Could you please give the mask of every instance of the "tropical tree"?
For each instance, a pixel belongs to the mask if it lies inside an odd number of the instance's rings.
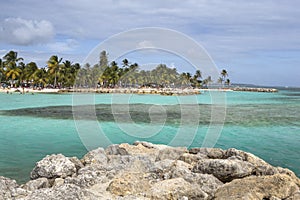
[[[225,85],[229,86],[230,84],[230,79],[226,79],[225,81]]]
[[[18,64],[24,59],[20,57],[18,57],[18,53],[13,51],[9,51],[3,58],[2,65],[3,65],[2,70],[6,78],[11,84],[12,87],[15,82],[16,82],[21,75],[22,70],[20,66],[20,65],[22,66],[24,64]]]
[[[63,65],[61,65],[62,59],[61,57],[59,60],[58,56],[54,55],[52,56],[51,56],[47,62],[49,73],[49,74],[54,76],[54,84],[53,82],[54,87],[57,87],[57,76],[59,72],[59,71]]]
[[[41,69],[37,69],[32,76],[33,82],[36,87],[44,88],[49,82],[49,76],[45,68],[39,68]]]

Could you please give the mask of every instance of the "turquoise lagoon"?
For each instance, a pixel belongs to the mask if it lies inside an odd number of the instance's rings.
[[[72,105],[72,94],[39,94],[31,95],[7,94],[1,93],[0,99],[0,175],[15,179],[20,183],[27,181],[31,170],[37,161],[50,154],[61,153],[67,156],[76,156],[81,158],[87,151],[78,134],[72,115],[63,113],[67,110],[69,112]],[[292,90],[282,89],[277,93],[225,92],[227,109],[226,119],[220,136],[215,146],[223,149],[236,148],[253,153],[275,166],[288,167],[300,177],[300,90]],[[147,117],[136,112],[148,109],[147,105],[154,105],[175,106],[175,111],[170,112],[174,117],[162,126],[156,134],[148,137],[133,136],[124,131],[115,120],[108,118],[97,121],[108,139],[113,143],[131,143],[137,140],[144,140],[156,143],[169,144],[170,140],[174,138],[179,128],[186,126],[186,134],[189,135],[189,125],[181,124],[176,112],[176,107],[180,102],[176,96],[143,95],[123,95],[128,101],[130,105],[135,106],[137,119]],[[196,102],[200,108],[204,107],[208,108],[212,103],[211,94],[206,91],[199,95],[181,97],[186,102]],[[200,122],[196,133],[189,147],[200,147],[209,127],[209,123]],[[110,94],[97,94],[93,96],[96,105],[100,105],[99,110],[106,109],[117,96]],[[148,125],[144,120],[136,120],[137,125]],[[205,115],[211,116],[206,111]],[[127,123],[127,127],[132,126]]]

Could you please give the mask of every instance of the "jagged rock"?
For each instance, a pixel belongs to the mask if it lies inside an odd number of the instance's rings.
[[[35,167],[32,171],[30,175],[31,179],[35,179],[43,177],[48,178],[57,178],[59,177],[64,178],[73,174],[76,173],[76,169],[75,164],[71,162],[68,158],[61,154],[56,154],[58,155],[52,154],[54,155],[47,156],[43,159],[41,161],[37,162]]]
[[[194,168],[193,167],[193,172],[200,173],[208,174],[212,174],[216,177],[223,182],[229,182],[233,180],[233,179],[242,178],[251,175],[253,171],[254,167],[253,165],[247,162],[239,160],[235,160],[213,159],[203,159],[205,160],[200,160]]]
[[[128,153],[125,149],[120,147],[119,145],[115,144],[108,146],[105,151],[107,155],[128,155]]]
[[[171,147],[167,148],[164,148],[160,150],[159,149],[158,155],[156,159],[156,161],[167,159],[171,159],[176,160],[180,158],[184,153],[188,153],[188,152],[187,148],[183,147]]]
[[[154,200],[166,199],[169,200],[174,200],[187,198],[188,199],[207,199],[208,195],[204,192],[198,187],[189,183],[182,178],[177,178],[173,179],[170,179],[161,181],[156,183],[152,186],[148,192],[147,197],[148,197]]]
[[[43,188],[49,188],[50,186],[49,182],[47,178],[39,178],[37,179],[28,181],[23,187],[23,188],[27,190],[32,191]]]
[[[57,187],[61,186],[65,183],[65,179],[61,178],[56,178],[53,183],[53,186],[51,187]]]
[[[178,159],[183,161],[189,164],[195,165],[199,160],[208,158],[206,155],[202,154],[197,154],[185,153],[181,155]]]
[[[250,153],[239,150],[233,148],[229,148],[225,153],[225,157],[223,158],[228,158],[239,159],[243,161],[246,161],[252,164],[255,168],[253,169],[253,173],[257,175],[273,175],[277,173],[278,173],[278,171],[277,169],[258,157]]]
[[[300,198],[300,189],[299,191],[295,193],[286,199],[287,200],[299,200]]]
[[[189,150],[189,153],[192,154],[199,154],[209,157],[207,158],[216,159],[221,159],[223,158],[225,154],[224,150],[217,148],[193,148]]]
[[[106,165],[107,163],[107,157],[103,148],[98,148],[89,152],[85,155],[84,156],[81,160],[81,162],[85,164],[85,165],[90,164],[97,164]]]
[[[0,176],[0,200],[7,200],[12,199],[12,191],[16,189],[18,186],[18,185],[15,180],[10,179],[2,176]]]
[[[72,200],[94,200],[99,198],[92,193],[86,190],[74,185],[70,184],[65,184],[59,187],[43,189],[36,190],[25,198],[23,199],[26,200]]]
[[[224,185],[217,190],[215,196],[215,200],[239,199],[251,200],[264,199],[269,199],[272,197],[274,198],[285,199],[294,195],[299,191],[299,189],[296,183],[294,183],[292,178],[286,175],[282,174],[275,174],[277,175],[265,176],[255,176],[247,177],[242,179],[238,179]]]
[[[147,178],[147,174],[139,173],[124,173],[119,177],[112,180],[107,189],[108,192],[109,190],[112,194],[120,196],[133,195],[139,195],[148,190],[150,186],[149,179]]]
[[[91,200],[98,199],[114,199],[121,200],[142,199],[146,200],[159,199],[177,199],[181,200],[194,199],[243,199],[247,200],[260,199],[278,200],[279,199],[296,200],[300,199],[300,179],[290,170],[272,166],[261,159],[249,153],[234,149],[225,150],[209,148],[194,148],[189,151],[185,148],[157,145],[146,142],[135,142],[135,145],[123,144],[109,146],[106,150],[99,148],[89,152],[80,160],[75,157],[68,158],[60,154],[48,156],[37,163],[31,174],[32,180],[20,186],[13,180],[0,176],[0,200],[13,200],[83,199]]]
[[[74,162],[75,168],[76,166],[76,171],[77,171],[85,166],[83,164],[77,157],[70,157],[68,158],[73,164]]]

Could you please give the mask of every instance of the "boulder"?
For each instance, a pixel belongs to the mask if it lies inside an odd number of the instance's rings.
[[[252,176],[241,179],[234,180],[231,182],[224,185],[217,190],[215,194],[215,200],[239,199],[251,200],[264,199],[269,199],[273,198],[286,199],[293,196],[297,195],[297,192],[299,192],[299,188],[290,176],[282,174],[275,174],[277,175],[265,176]]]
[[[50,186],[50,184],[47,178],[39,178],[37,179],[28,181],[22,188],[26,189],[27,190],[32,191],[43,188],[49,188]]]
[[[72,200],[94,200],[99,198],[92,193],[86,190],[74,185],[70,184],[65,184],[58,187],[42,189],[36,190],[26,197],[24,200]]]
[[[127,153],[126,149],[122,148],[118,145],[117,144],[113,144],[113,145],[108,146],[105,151],[107,155],[128,155],[128,151]]]
[[[85,155],[84,156],[81,160],[81,161],[84,165],[91,164],[95,164],[106,165],[107,163],[107,157],[105,152],[103,148],[98,148],[89,152]]]
[[[239,160],[235,160],[213,159],[203,159],[205,160],[200,160],[197,164],[193,169],[193,172],[200,173],[208,174],[212,174],[216,177],[223,182],[229,182],[235,179],[242,178],[251,175],[253,171],[254,167],[253,165],[247,162]]]
[[[176,178],[174,179],[170,179],[161,181],[154,184],[148,191],[146,196],[154,200],[166,199],[167,200],[188,199],[200,199],[207,199],[208,195],[195,185],[193,185],[186,181],[182,178]]]
[[[18,186],[18,185],[15,180],[14,180],[0,176],[0,200],[7,200],[12,199],[12,194],[13,190],[15,190]]]
[[[168,147],[170,148],[166,148],[159,150],[156,160],[157,161],[167,159],[171,159],[176,160],[180,158],[184,153],[188,153],[188,152],[187,148],[183,147]]]
[[[139,173],[124,173],[119,177],[112,180],[107,189],[107,191],[111,192],[112,194],[120,196],[133,195],[142,195],[145,191],[149,189],[150,185],[149,180],[147,177],[147,174]]]
[[[58,155],[52,154],[54,155],[46,156],[45,158],[38,162],[36,164],[30,175],[30,179],[35,179],[44,177],[49,179],[53,178],[57,178],[59,177],[64,178],[73,174],[76,173],[76,169],[75,164],[68,159],[68,158],[61,154],[56,154]]]

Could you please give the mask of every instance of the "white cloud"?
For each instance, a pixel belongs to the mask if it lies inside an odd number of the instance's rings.
[[[47,42],[53,38],[54,36],[54,30],[53,26],[50,21],[43,20],[39,21],[33,20],[28,20],[20,18],[7,18],[0,22],[0,41],[1,41],[12,44],[20,45],[24,45],[39,44]]]
[[[78,48],[78,42],[76,40],[72,39],[67,39],[66,41],[62,42],[57,42],[48,44],[47,47],[51,50],[49,51],[60,53],[64,52],[68,52],[73,51],[77,46]]]

